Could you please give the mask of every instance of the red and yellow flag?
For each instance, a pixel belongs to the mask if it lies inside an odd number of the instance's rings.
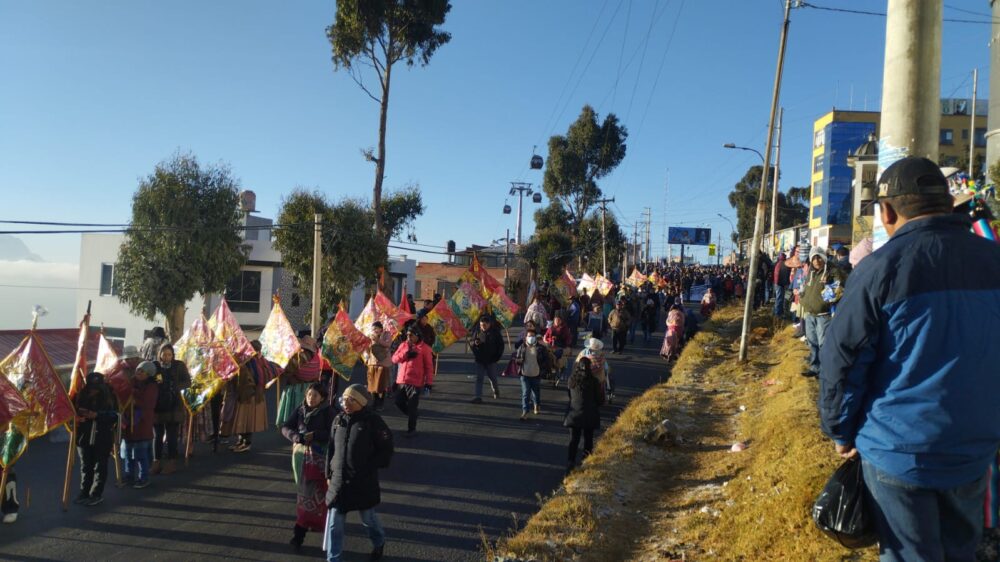
[[[371,344],[370,338],[355,326],[344,309],[340,308],[328,328],[323,337],[321,353],[329,362],[334,370],[345,380],[350,380],[351,371],[362,354]]]
[[[263,330],[258,338],[261,343],[261,355],[266,359],[278,365],[283,369],[287,366],[289,362],[302,348],[293,328],[287,319],[280,305],[280,298],[276,295],[272,297],[273,303],[272,310]]]
[[[638,288],[642,286],[648,280],[647,276],[646,276],[639,272],[635,267],[629,277],[625,280],[625,284],[629,285],[633,287]]]
[[[552,285],[552,289],[556,297],[563,306],[568,306],[572,297],[577,296],[576,283],[575,279],[567,268],[559,278],[555,279]]]
[[[70,384],[69,395],[71,399],[84,387],[87,370],[87,341],[89,333],[90,313],[88,312],[84,316],[79,325],[78,343],[77,352],[70,376]]]
[[[449,346],[466,335],[467,331],[461,320],[455,314],[449,305],[442,299],[432,309],[427,316],[429,325],[434,329],[436,336],[432,349],[435,353],[439,354]]]
[[[132,401],[132,384],[125,370],[125,366],[119,356],[103,333],[99,337],[98,351],[95,362],[95,371],[102,373],[107,383],[112,389],[118,401],[120,411],[124,411]]]
[[[236,361],[241,365],[249,361],[256,353],[229,307],[225,297],[223,297],[208,322],[209,328],[213,331],[217,338],[222,340],[227,349]]]
[[[414,315],[401,310],[394,305],[382,292],[378,291],[368,302],[355,322],[355,327],[369,337],[372,335],[371,326],[373,322],[378,321],[382,323],[384,329],[392,334],[398,333],[406,322],[413,319]]]
[[[486,311],[487,303],[480,292],[467,282],[461,282],[450,299],[448,303],[454,313],[467,328],[471,328],[474,324],[478,322],[479,317]]]
[[[611,281],[599,273],[595,277],[594,281],[595,285],[595,289],[603,296],[607,296],[612,290],[614,285]]]
[[[13,423],[29,440],[43,436],[53,429],[73,419],[76,414],[66,390],[58,376],[40,339],[35,331],[31,331],[22,341],[0,364],[0,372],[21,394],[28,406],[28,410],[15,418]]]
[[[221,339],[217,338],[203,315],[194,321],[189,329],[175,345],[177,359],[185,363],[191,376],[191,387],[180,391],[186,407],[192,415],[197,413],[223,386],[226,380],[239,373],[239,365],[230,353]]]

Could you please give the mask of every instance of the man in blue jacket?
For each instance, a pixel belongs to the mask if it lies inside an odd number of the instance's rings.
[[[856,266],[831,324],[821,354],[819,409],[824,432],[834,440],[837,453],[846,458],[861,456],[866,487],[873,501],[882,560],[974,560],[983,525],[983,504],[987,467],[1000,445],[1000,412],[995,401],[1000,392],[1000,346],[994,341],[1000,330],[1000,246],[971,234],[969,218],[951,213],[952,199],[938,165],[924,158],[908,157],[888,167],[880,180],[878,197],[884,224],[891,240]]]

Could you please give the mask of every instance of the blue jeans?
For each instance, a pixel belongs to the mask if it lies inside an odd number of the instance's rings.
[[[983,504],[987,482],[985,474],[975,481],[952,489],[941,490],[922,488],[902,482],[863,460],[863,470],[865,485],[872,500],[872,509],[880,541],[880,561],[885,562],[936,561],[976,561],[976,548],[981,539],[983,524]]]
[[[120,455],[124,462],[122,467],[123,477],[124,481],[144,482],[149,480],[149,469],[152,457],[152,452],[153,444],[152,440],[140,441],[128,441],[122,440],[120,451]]]
[[[326,550],[328,562],[339,562],[341,558],[346,520],[346,513],[333,508],[328,509],[326,536]],[[385,544],[385,534],[374,508],[358,511],[362,524],[366,529],[374,547],[377,548]]]
[[[633,344],[635,339],[635,335],[638,322],[633,320],[630,324],[628,331],[628,343]]]
[[[773,314],[776,318],[783,319],[785,314],[785,288],[775,285],[775,301]]]
[[[819,355],[820,349],[825,339],[825,334],[828,326],[831,319],[831,315],[816,315],[804,313],[805,331],[805,335],[810,349],[810,353],[808,361],[809,371],[817,375],[820,371],[820,360]]]
[[[529,413],[529,407],[532,403],[536,407],[540,407],[540,376],[530,377],[520,376],[521,390],[522,412]]]
[[[475,388],[475,398],[481,398],[483,389],[484,378],[488,378],[492,387],[494,392],[498,391],[498,382],[497,373],[499,370],[499,363],[492,363],[488,365],[484,365],[475,361],[474,365],[476,373]]]

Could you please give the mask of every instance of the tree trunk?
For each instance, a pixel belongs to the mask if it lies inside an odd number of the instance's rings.
[[[382,239],[385,235],[382,220],[382,187],[385,170],[386,146],[385,140],[387,125],[387,115],[390,91],[391,70],[392,66],[391,61],[387,61],[380,105],[379,130],[376,169],[376,175],[374,183],[372,204],[373,208],[376,234]]]
[[[171,342],[175,342],[180,339],[184,331],[185,309],[183,304],[174,307],[164,315],[167,317],[165,321],[167,334]]]

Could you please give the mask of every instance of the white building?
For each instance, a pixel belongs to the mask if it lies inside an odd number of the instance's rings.
[[[244,225],[249,227],[244,235],[247,244],[251,246],[250,254],[238,277],[228,283],[225,295],[230,308],[241,325],[248,332],[262,329],[271,311],[271,294],[280,293],[283,308],[290,322],[296,330],[309,328],[305,320],[310,310],[309,288],[299,288],[290,272],[281,267],[281,255],[273,248],[271,228],[273,221],[245,213]],[[82,234],[81,240],[78,296],[76,306],[77,317],[82,318],[91,302],[91,325],[96,328],[103,325],[107,337],[127,345],[140,345],[154,326],[164,326],[165,318],[159,314],[151,321],[133,314],[127,305],[118,299],[114,278],[115,265],[124,234]],[[416,262],[402,256],[389,258],[390,270],[386,275],[387,295],[397,304],[404,285],[414,287]],[[189,326],[200,313],[211,314],[221,300],[221,295],[198,295],[186,303],[185,326]],[[348,310],[355,319],[364,305],[364,288],[359,285],[352,293]]]

